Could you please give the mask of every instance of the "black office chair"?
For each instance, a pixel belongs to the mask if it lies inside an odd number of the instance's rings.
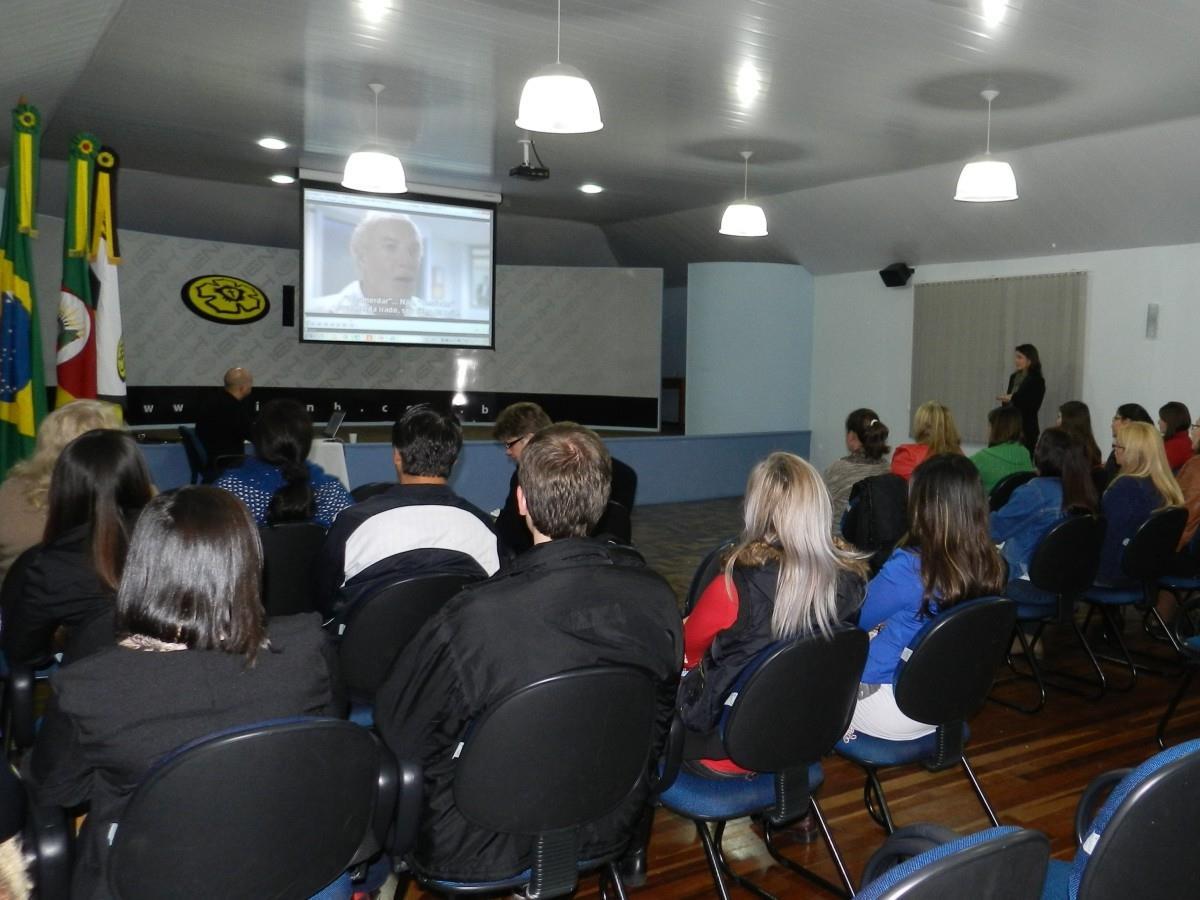
[[[315,611],[319,608],[314,567],[325,538],[325,530],[318,525],[308,522],[296,522],[259,527],[264,557],[263,604],[268,616],[284,616]]]
[[[1173,639],[1182,650],[1185,669],[1179,685],[1169,702],[1156,728],[1156,739],[1160,748],[1165,747],[1165,738],[1167,727],[1178,705],[1190,687],[1200,664],[1200,598],[1194,595],[1178,607],[1172,626]]]
[[[1136,660],[1122,637],[1123,626],[1118,609],[1133,606],[1158,623],[1161,633],[1168,636],[1174,634],[1156,608],[1160,579],[1169,572],[1187,520],[1187,510],[1183,507],[1169,507],[1152,513],[1125,546],[1122,556],[1123,579],[1116,584],[1095,584],[1085,592],[1083,599],[1090,607],[1083,626],[1085,631],[1096,609],[1101,612],[1109,636],[1119,651],[1119,656],[1095,654],[1099,659],[1120,664],[1129,672],[1127,683],[1112,686],[1114,690],[1130,690],[1136,682],[1138,671],[1154,671]],[[1182,647],[1175,645],[1176,652],[1183,655]]]
[[[725,556],[735,545],[735,540],[727,540],[710,550],[701,561],[694,573],[685,599],[683,612],[684,616],[690,615],[696,603],[703,592],[720,571]]]
[[[21,836],[26,868],[35,888],[37,900],[68,900],[70,891],[72,832],[61,809],[37,806],[30,788],[20,780],[10,765],[0,762],[0,841],[6,841],[17,835]]]
[[[1020,672],[1011,653],[1008,662],[1018,677],[1033,679],[1039,698],[1032,706],[1018,704],[992,695],[988,699],[1024,713],[1035,713],[1045,706],[1047,684],[1097,699],[1106,688],[1105,676],[1074,616],[1075,604],[1094,581],[1100,560],[1104,531],[1104,520],[1092,515],[1069,516],[1052,528],[1038,544],[1029,566],[1029,579],[1010,581],[1004,593],[1017,604],[1017,625],[1014,630],[1015,638],[1021,645],[1028,673]],[[1070,673],[1043,672],[1035,652],[1047,624],[1069,624],[1096,674],[1097,682],[1086,681],[1099,687],[1095,694],[1088,694],[1062,682],[1082,680]],[[1026,633],[1026,626],[1032,626],[1032,631]]]
[[[11,658],[5,653],[0,656],[3,673],[3,735],[5,759],[16,759],[22,751],[32,746],[36,734],[35,697],[36,680],[47,676],[58,663],[48,652],[44,658],[36,660]],[[24,595],[28,567],[40,549],[39,544],[21,553],[10,566],[0,586],[0,606],[5,624],[13,622],[13,611]]]
[[[785,867],[840,896],[843,890],[781,855],[775,843],[776,830],[812,810],[847,892],[854,890],[814,793],[824,779],[820,760],[846,732],[869,647],[865,632],[843,626],[828,637],[813,633],[794,642],[773,645],[747,666],[732,689],[722,717],[722,741],[727,758],[758,775],[744,778],[711,777],[681,770],[659,795],[660,804],[695,823],[719,897],[727,898],[726,877],[762,897],[770,897],[755,884],[731,870],[721,847],[727,821],[757,814],[764,818],[764,840],[771,857]],[[682,748],[668,747],[668,759],[677,760]],[[681,729],[672,728],[672,743],[681,739]],[[707,822],[717,823],[711,833]]]
[[[355,503],[358,503],[382,493],[395,486],[396,482],[369,482],[357,486],[350,491],[351,496]]]
[[[619,544],[632,545],[632,524],[630,510],[615,500],[610,499],[601,518],[592,532],[592,536],[603,538]]]
[[[1003,478],[994,485],[989,495],[989,510],[997,511],[1007,504],[1016,489],[1037,477],[1037,471],[1025,471],[1013,473]]]
[[[342,678],[351,700],[350,719],[363,726],[373,725],[373,703],[376,692],[407,645],[429,618],[468,584],[476,580],[470,576],[456,574],[425,576],[398,582],[364,599],[352,608],[341,630],[339,661]]]
[[[410,859],[411,870],[423,887],[442,893],[493,893],[525,889],[529,897],[550,898],[573,893],[580,872],[602,869],[624,899],[624,887],[615,861],[625,849],[623,840],[618,851],[582,862],[578,842],[578,828],[609,815],[647,782],[655,733],[656,691],[654,680],[642,670],[626,667],[588,667],[552,676],[508,695],[466,728],[454,774],[453,795],[456,808],[475,826],[495,832],[528,836],[533,844],[531,868],[519,873],[496,873],[496,879],[466,884],[423,868],[419,859]]]
[[[1073,862],[1051,861],[1042,895],[1045,900],[1124,900],[1138,896],[1155,900],[1193,900],[1200,884],[1200,854],[1195,853],[1197,812],[1200,807],[1200,741],[1190,741],[1161,752],[1131,771],[1126,769],[1103,774],[1093,781],[1080,798],[1075,824],[1078,849]],[[1091,816],[1100,796],[1115,784],[1096,816]]]
[[[112,831],[108,886],[119,900],[162,896],[201,900],[217,897],[309,897],[329,884],[348,868],[377,852],[395,818],[398,797],[409,816],[419,806],[420,770],[411,763],[401,767],[372,733],[342,720],[308,718],[269,722],[230,730],[189,743],[160,760],[139,785]]]
[[[857,897],[861,900],[940,900],[944,898],[970,898],[974,900],[1040,900],[1049,855],[1049,842],[1044,834],[1011,826],[990,829],[963,837],[948,830],[925,825],[902,828],[890,836],[868,862],[863,875],[863,886]]]
[[[209,464],[207,453],[196,432],[195,427],[180,425],[178,429],[189,466],[191,477],[191,484],[199,484],[204,480]]]
[[[877,773],[880,768],[920,763],[929,771],[939,771],[960,763],[992,826],[1000,826],[963,749],[969,735],[965,721],[985,702],[997,670],[1007,653],[1016,619],[1016,603],[1002,597],[988,597],[961,602],[929,621],[908,644],[909,657],[899,663],[893,689],[898,708],[909,718],[937,727],[930,735],[906,741],[887,740],[860,733],[851,740],[837,743],[836,752],[862,767],[866,773],[864,800],[871,816],[891,834],[896,829]]]
[[[897,475],[888,473],[862,479],[852,486],[847,509],[842,522],[842,536],[860,550],[872,553],[869,562],[871,574],[876,575],[908,528],[907,502],[908,494],[908,481]]]

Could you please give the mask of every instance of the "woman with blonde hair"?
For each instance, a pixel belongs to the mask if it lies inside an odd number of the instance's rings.
[[[705,747],[705,737],[715,728],[728,692],[743,668],[771,643],[815,632],[827,634],[839,623],[853,619],[862,600],[866,567],[858,555],[836,542],[830,530],[831,501],[820,475],[808,462],[792,454],[777,451],[756,465],[749,476],[744,503],[744,530],[725,558],[723,571],[707,586],[684,624],[685,668],[689,673],[682,691],[682,717],[696,741],[689,746]],[[704,767],[719,772],[739,772],[728,760],[705,759]]]
[[[40,542],[46,524],[50,481],[55,464],[64,447],[81,434],[91,430],[121,428],[120,409],[112,404],[94,400],[76,400],[54,411],[46,417],[38,431],[34,456],[12,467],[0,487],[0,581],[16,558],[25,550]]]
[[[947,453],[962,454],[960,435],[950,410],[940,402],[930,401],[919,406],[913,418],[912,431],[915,442],[898,446],[893,455],[890,471],[908,480],[912,476],[913,470],[928,457]]]
[[[1121,560],[1125,544],[1153,512],[1166,507],[1184,505],[1184,497],[1167,461],[1162,436],[1153,424],[1132,421],[1118,427],[1113,448],[1119,471],[1102,497],[1101,510],[1107,522],[1099,572],[1100,579],[1119,579],[1122,574]]]

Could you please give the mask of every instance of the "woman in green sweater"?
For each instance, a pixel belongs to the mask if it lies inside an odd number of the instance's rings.
[[[1006,406],[991,410],[988,415],[990,430],[988,447],[969,457],[978,470],[986,493],[990,493],[997,483],[1009,475],[1019,472],[1035,471],[1029,452],[1021,442],[1023,422],[1021,412],[1014,407]]]

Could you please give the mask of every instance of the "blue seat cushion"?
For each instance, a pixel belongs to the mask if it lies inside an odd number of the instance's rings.
[[[1042,900],[1066,900],[1069,896],[1072,863],[1050,859],[1041,896]]]
[[[773,774],[760,774],[740,776],[707,777],[682,769],[672,786],[660,796],[660,803],[668,809],[690,819],[721,821],[742,817],[772,809],[776,803],[775,779]],[[823,771],[820,764],[813,764],[808,771],[808,785],[810,793],[818,789],[823,780]]]
[[[351,703],[348,716],[348,720],[363,727],[370,728],[374,726],[373,713],[373,705],[356,701]]]
[[[1165,588],[1182,592],[1200,591],[1200,577],[1195,576],[1177,575],[1167,575],[1159,579],[1159,585]]]
[[[907,741],[895,741],[877,737],[858,732],[853,740],[840,742],[834,747],[837,753],[862,765],[875,768],[911,764],[935,757],[938,752],[938,737],[935,731],[925,736]],[[969,730],[964,723],[964,745],[969,737]]]
[[[1090,602],[1108,605],[1129,605],[1143,602],[1144,596],[1140,587],[1125,585],[1114,586],[1104,585],[1094,585],[1085,593],[1085,599]]]

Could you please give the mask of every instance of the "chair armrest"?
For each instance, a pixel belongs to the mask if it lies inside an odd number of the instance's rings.
[[[1100,774],[1091,781],[1080,796],[1075,813],[1075,831],[1077,846],[1082,845],[1087,836],[1092,821],[1114,787],[1132,770],[1128,768],[1122,768]]]
[[[28,869],[33,877],[39,900],[68,900],[70,891],[72,846],[73,840],[66,813],[62,808],[35,804],[30,798],[24,836],[25,854]]]
[[[661,766],[653,766],[649,776],[649,787],[652,796],[658,796],[671,787],[677,777],[682,761],[686,732],[686,728],[677,710],[672,717],[661,759]]]
[[[398,772],[398,782],[399,788],[395,810],[394,827],[386,851],[394,858],[399,859],[409,852],[415,843],[423,805],[423,777],[422,768],[419,763],[412,761],[400,761]]]
[[[931,823],[918,823],[895,830],[870,857],[864,868],[860,884],[864,887],[883,875],[889,870],[909,859],[943,844],[959,839],[961,835],[946,827]]]
[[[5,688],[8,723],[11,729],[7,744],[11,751],[20,751],[32,746],[35,736],[34,686],[35,682],[35,671],[32,665],[24,663],[10,662],[8,682]]]

